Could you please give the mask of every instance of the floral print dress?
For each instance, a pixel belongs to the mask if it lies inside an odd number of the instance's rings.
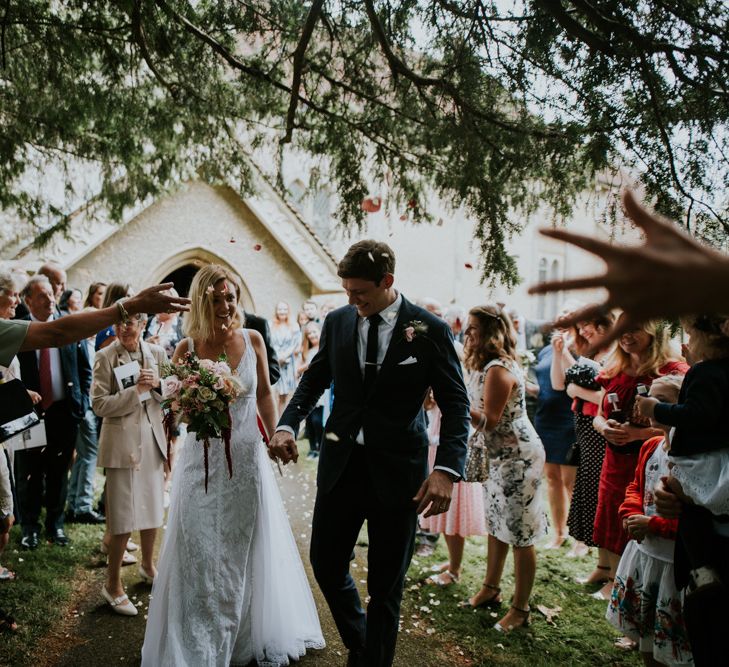
[[[510,395],[501,418],[494,429],[484,434],[489,458],[489,479],[484,483],[487,526],[487,532],[506,544],[518,547],[530,546],[546,534],[547,523],[540,486],[545,462],[545,450],[526,412],[524,374],[516,361],[496,359],[487,364],[481,377],[482,383],[491,367],[502,366],[518,379]]]

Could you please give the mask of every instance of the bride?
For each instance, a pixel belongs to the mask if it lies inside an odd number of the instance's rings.
[[[305,654],[307,648],[324,648],[324,642],[311,592],[257,424],[257,411],[268,434],[274,433],[276,416],[263,340],[257,332],[236,327],[237,299],[236,278],[222,266],[210,265],[199,269],[190,288],[191,308],[184,325],[187,337],[177,345],[174,360],[189,352],[214,361],[224,353],[245,389],[232,406],[232,479],[228,473],[222,441],[212,439],[209,450],[209,480],[206,494],[202,443],[191,432],[177,453],[168,522],[153,587],[142,654],[142,667],[195,667],[247,665],[255,660],[261,666],[281,667]]]

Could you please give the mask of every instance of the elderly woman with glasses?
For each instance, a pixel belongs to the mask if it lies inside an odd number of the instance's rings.
[[[108,528],[111,535],[106,582],[102,589],[102,595],[116,613],[133,616],[138,612],[124,592],[120,576],[125,547],[132,531],[140,530],[142,557],[139,574],[143,581],[151,584],[157,571],[153,562],[153,550],[157,530],[163,523],[163,498],[166,443],[162,420],[159,367],[167,358],[164,348],[141,341],[147,319],[145,315],[139,315],[116,325],[114,342],[96,353],[91,394],[93,410],[103,420],[99,440],[98,464],[106,469],[106,515]],[[118,380],[114,370],[137,361],[139,369],[135,384]]]

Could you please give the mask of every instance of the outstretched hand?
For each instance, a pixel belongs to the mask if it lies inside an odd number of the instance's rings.
[[[172,313],[188,311],[189,309],[190,299],[182,297],[174,296],[165,292],[174,286],[174,283],[170,282],[149,287],[144,289],[134,296],[125,301],[125,307],[130,314],[143,313],[155,313],[165,312]]]
[[[276,432],[271,439],[268,448],[269,457],[274,460],[279,460],[285,464],[289,463],[290,461],[297,462],[298,458],[298,449],[293,435],[287,431],[282,430]]]
[[[556,321],[556,326],[565,327],[574,325],[578,322],[592,319],[615,307],[622,308],[625,314],[609,334],[609,339],[601,342],[602,347],[643,322],[659,317],[672,317],[706,312],[721,311],[727,307],[729,300],[725,295],[717,295],[718,288],[729,273],[729,258],[699,243],[674,224],[649,212],[638,203],[630,190],[623,193],[623,202],[626,213],[645,233],[645,242],[638,246],[616,246],[586,235],[577,234],[558,229],[542,229],[541,234],[568,243],[592,253],[606,263],[606,272],[601,275],[540,283],[530,288],[530,294],[597,288],[605,288],[609,294],[602,304],[588,306]]]
[[[443,471],[435,469],[423,483],[413,500],[417,505],[417,514],[419,515],[430,505],[429,509],[424,515],[425,518],[446,512],[449,509],[451,500],[453,483],[449,475]]]

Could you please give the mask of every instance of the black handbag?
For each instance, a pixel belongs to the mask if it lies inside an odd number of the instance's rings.
[[[600,389],[600,385],[594,380],[598,374],[598,370],[587,364],[576,363],[565,371],[565,384],[573,383],[582,388],[592,390],[596,390]]]
[[[17,379],[6,382],[0,383],[0,442],[4,442],[9,439],[39,423],[40,419],[33,408],[33,404],[23,383]]]

